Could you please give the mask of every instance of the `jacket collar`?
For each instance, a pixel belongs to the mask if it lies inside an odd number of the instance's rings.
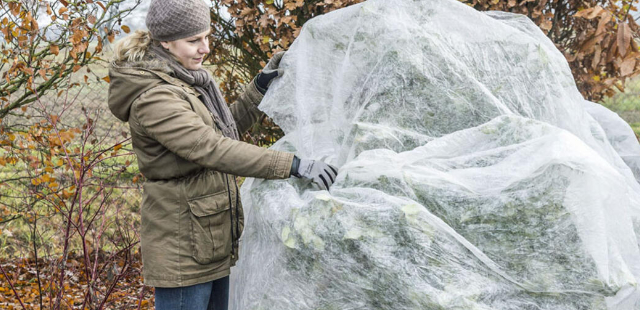
[[[173,75],[173,71],[168,64],[164,61],[147,54],[142,60],[130,62],[112,62],[111,66],[118,69],[120,72],[136,75],[152,74],[165,82],[182,88],[187,92],[199,97],[200,95],[194,88],[183,81],[177,78]]]

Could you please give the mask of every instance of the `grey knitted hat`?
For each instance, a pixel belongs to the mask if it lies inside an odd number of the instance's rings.
[[[146,25],[153,39],[160,41],[172,41],[192,36],[203,32],[209,30],[211,26],[210,13],[210,8],[201,0],[152,0],[146,18]]]

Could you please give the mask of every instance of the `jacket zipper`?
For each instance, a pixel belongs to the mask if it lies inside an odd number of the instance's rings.
[[[235,240],[234,227],[233,204],[231,196],[231,192],[229,184],[228,174],[225,173],[224,175],[226,183],[228,195],[229,203],[230,219],[231,225],[230,229],[232,245],[231,243],[231,252],[230,254],[232,259],[234,258]],[[237,192],[236,194],[236,200],[237,198]],[[236,208],[236,213],[237,211],[237,206]]]

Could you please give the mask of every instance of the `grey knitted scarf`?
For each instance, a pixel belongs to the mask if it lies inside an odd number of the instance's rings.
[[[190,85],[199,93],[202,95],[202,101],[213,116],[216,124],[222,131],[224,136],[237,140],[239,140],[239,135],[235,121],[231,112],[215,82],[209,72],[203,69],[195,70],[190,70],[185,68],[178,62],[161,46],[152,44],[149,48],[151,53],[168,63],[177,78]]]

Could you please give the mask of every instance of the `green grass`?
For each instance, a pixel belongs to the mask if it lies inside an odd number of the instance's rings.
[[[63,240],[60,228],[64,226],[64,217],[52,207],[50,202],[38,201],[30,191],[34,189],[30,179],[24,179],[5,182],[0,187],[0,217],[4,220],[9,219],[16,215],[22,216],[15,220],[0,224],[0,258],[25,257],[32,255],[33,245],[33,215],[38,214],[38,227],[36,243],[39,248],[38,253],[40,257],[47,254],[58,254],[62,249]],[[138,225],[139,221],[138,207],[141,199],[139,184],[135,184],[131,181],[138,173],[137,160],[131,155],[107,159],[93,170],[93,177],[88,183],[94,184],[85,188],[82,193],[85,198],[90,197],[96,192],[96,186],[101,186],[98,181],[107,183],[109,196],[105,198],[105,219],[109,220],[105,237],[114,238],[121,225],[115,225],[112,220],[118,217],[123,222],[128,223],[127,227],[133,227]],[[34,169],[20,160],[16,165],[8,164],[0,167],[0,179],[6,180],[29,176],[28,170],[34,173]],[[60,167],[55,167],[51,176],[56,178],[63,188],[68,189],[72,184],[73,172]],[[97,210],[100,200],[93,202],[84,201],[85,217],[89,216]],[[79,237],[73,237],[71,244],[71,248],[76,251],[80,251],[80,241]],[[100,245],[102,249],[107,251],[115,249],[113,244],[106,242]],[[42,185],[37,191],[46,195],[51,191]],[[88,147],[95,150],[110,146],[96,146],[88,145]],[[32,150],[30,156],[38,155],[38,151]],[[0,156],[5,156],[6,151],[0,149]],[[93,225],[101,226],[100,220]],[[123,172],[116,172],[126,167]],[[43,165],[37,165],[42,170]]]
[[[606,98],[600,103],[604,106],[615,112],[629,124],[636,134],[640,136],[640,77],[627,81],[625,92],[619,92],[612,97]]]

